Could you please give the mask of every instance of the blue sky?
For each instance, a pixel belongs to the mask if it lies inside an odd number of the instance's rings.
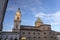
[[[7,8],[5,17],[3,25],[3,31],[11,31],[14,26],[14,19],[17,9],[20,8],[21,10],[22,17],[21,18],[21,25],[29,25],[34,26],[36,24],[34,24],[38,16],[39,16],[44,23],[45,24],[50,24],[52,29],[52,30],[59,31],[60,32],[59,28],[60,30],[60,0],[9,0]]]

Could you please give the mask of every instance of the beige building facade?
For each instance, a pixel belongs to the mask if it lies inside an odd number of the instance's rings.
[[[14,21],[14,26],[12,30],[12,32],[2,32],[2,37],[0,39],[3,40],[58,40],[57,37],[57,33],[56,35],[55,31],[51,30],[51,25],[47,24],[44,24],[40,18],[38,17],[35,23],[35,26],[33,26],[21,25],[21,12],[19,7],[18,9],[15,16]]]

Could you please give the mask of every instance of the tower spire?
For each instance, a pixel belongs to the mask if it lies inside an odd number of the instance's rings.
[[[19,7],[18,9],[15,16],[14,21],[14,25],[13,32],[20,32],[20,28],[21,20],[21,12]]]
[[[38,27],[42,24],[43,24],[42,19],[41,21],[40,17],[37,17],[37,19],[35,23],[35,26]]]
[[[17,19],[21,20],[21,12],[19,7],[16,13],[14,21],[15,20],[17,20]]]

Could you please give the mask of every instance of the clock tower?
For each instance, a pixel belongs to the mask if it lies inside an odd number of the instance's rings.
[[[42,21],[38,16],[37,19],[35,23],[36,28],[37,27],[41,27],[39,26],[43,24],[43,22]]]
[[[13,32],[20,32],[20,28],[21,20],[21,12],[19,7],[18,9],[15,16],[14,21],[14,25]]]

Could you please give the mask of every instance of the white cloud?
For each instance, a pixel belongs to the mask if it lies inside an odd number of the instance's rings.
[[[3,29],[3,31],[12,32],[12,30],[9,30]]]
[[[60,12],[57,12],[54,14],[53,15],[54,18],[52,19],[56,19],[54,21],[60,22]]]
[[[17,8],[18,7],[12,6],[11,6],[6,9],[9,11],[15,11]]]
[[[31,22],[33,20],[22,20],[22,22]]]
[[[22,20],[22,22],[28,22],[30,20]]]
[[[34,14],[35,17],[39,17],[38,16],[44,20],[48,21],[46,20],[50,21],[52,21],[47,24],[56,25],[60,24],[60,12],[59,12],[48,14],[41,12],[38,13]]]
[[[40,13],[36,13],[35,16],[36,17],[45,17],[43,16],[47,15],[42,12],[38,12]]]
[[[14,24],[3,24],[3,26],[12,26]]]
[[[14,24],[4,24],[3,27],[3,31],[12,31],[13,25]]]
[[[42,4],[41,0],[35,0],[35,4],[36,3],[41,6]]]

